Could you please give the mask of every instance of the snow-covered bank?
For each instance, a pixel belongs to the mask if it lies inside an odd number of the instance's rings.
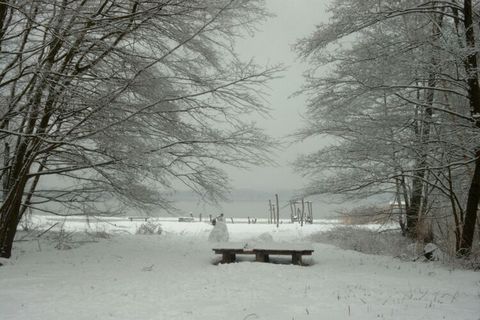
[[[87,243],[70,250],[55,250],[49,242],[42,243],[41,252],[35,242],[19,242],[15,244],[14,257],[0,268],[0,302],[1,318],[14,320],[57,319],[67,320],[96,319],[278,319],[464,319],[478,320],[480,312],[480,273],[461,270],[452,271],[434,264],[404,262],[388,257],[367,255],[323,244],[313,243],[315,252],[312,258],[306,258],[311,265],[307,267],[288,265],[289,259],[275,259],[281,264],[253,262],[253,257],[241,257],[239,264],[215,265],[219,258],[214,255],[207,239],[210,228],[209,224],[168,222],[162,224],[164,232],[160,235],[142,235],[118,234],[109,239],[100,239],[94,243]],[[283,225],[277,230],[270,225],[239,225],[228,225],[231,240],[236,241],[260,237],[266,232],[276,241],[301,241],[316,225],[300,228],[293,225]]]
[[[65,217],[50,215],[34,215],[31,220],[31,225],[40,230],[45,230],[53,226],[52,231],[57,231],[61,229],[68,231],[82,232],[86,230],[94,230],[103,231],[111,233],[126,233],[135,234],[140,226],[146,222],[144,217],[133,218],[123,217],[95,217],[75,216]],[[336,219],[316,219],[313,224],[306,224],[302,226],[298,223],[292,223],[286,219],[282,220],[278,228],[273,224],[268,224],[266,219],[258,219],[256,223],[248,223],[248,219],[244,218],[226,218],[225,221],[231,230],[235,240],[242,240],[265,232],[272,233],[274,238],[288,238],[288,240],[305,237],[318,232],[328,231],[340,225],[340,221]],[[147,221],[156,224],[161,224],[163,230],[168,233],[176,234],[193,237],[207,238],[209,233],[213,227],[207,218],[200,221],[196,218],[191,222],[179,222],[179,217],[149,217]],[[397,226],[370,224],[365,224],[357,227],[376,230],[379,229],[396,228]]]
[[[79,319],[226,319],[244,319],[250,317],[254,319],[371,319],[375,318],[396,319],[477,319],[480,311],[478,273],[462,271],[449,271],[429,264],[405,263],[385,257],[365,255],[350,251],[343,251],[327,245],[315,244],[314,264],[308,268],[289,265],[248,262],[216,266],[211,263],[214,257],[207,242],[161,236],[122,236],[66,251],[49,250],[40,252],[28,251],[17,256],[13,263],[0,269],[1,280],[0,306],[5,319]]]

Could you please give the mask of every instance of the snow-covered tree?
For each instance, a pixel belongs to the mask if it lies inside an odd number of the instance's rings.
[[[297,169],[315,178],[305,192],[312,193],[334,192],[360,195],[390,191],[401,194],[406,203],[407,219],[406,232],[413,237],[422,236],[419,224],[434,206],[449,205],[455,221],[456,249],[467,254],[471,249],[480,192],[478,188],[478,141],[480,134],[475,112],[478,71],[473,58],[477,56],[475,25],[467,23],[473,5],[469,0],[462,4],[452,1],[360,1],[340,0],[334,2],[330,10],[332,17],[328,24],[319,25],[310,37],[300,40],[297,45],[298,52],[310,62],[312,67],[304,91],[310,95],[308,114],[309,123],[299,135],[301,139],[321,135],[336,136],[335,144],[312,154],[301,157],[297,163]],[[331,71],[326,75],[323,66],[331,66]],[[464,184],[465,179],[471,181],[470,185]],[[469,197],[461,197],[468,192]]]
[[[244,122],[241,115],[252,112],[265,113],[263,85],[278,71],[277,67],[260,68],[253,63],[240,61],[234,51],[234,40],[238,35],[253,31],[254,23],[267,17],[261,0],[160,0],[156,1],[138,0],[9,0],[0,2],[0,102],[0,138],[2,142],[3,166],[0,171],[3,189],[3,201],[0,208],[0,256],[9,257],[17,226],[26,208],[36,208],[43,202],[54,201],[72,209],[95,205],[96,200],[114,196],[129,205],[154,205],[167,208],[168,203],[163,194],[179,181],[210,199],[219,197],[228,185],[226,176],[218,165],[243,166],[265,162],[269,139],[253,124]],[[45,188],[40,181],[48,176],[67,177],[70,187]]]

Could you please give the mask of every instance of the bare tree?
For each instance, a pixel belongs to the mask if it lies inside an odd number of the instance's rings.
[[[163,195],[177,180],[209,198],[219,198],[228,185],[225,173],[218,168],[218,164],[240,166],[266,162],[269,139],[257,127],[241,120],[244,113],[268,111],[263,104],[265,82],[273,77],[278,67],[260,68],[252,62],[240,62],[234,51],[234,39],[240,33],[253,30],[253,22],[267,17],[262,1],[247,0],[197,1],[134,1],[130,0],[26,1],[7,1],[1,41],[3,54],[0,63],[0,85],[2,104],[0,119],[0,135],[4,143],[2,176],[4,198],[0,210],[0,256],[9,257],[17,226],[25,209],[29,207],[38,208],[42,203],[54,201],[70,208],[78,208],[114,196],[130,205],[169,206]],[[69,187],[47,188],[40,182],[49,176],[64,177]]]
[[[462,254],[468,254],[471,250],[478,207],[477,170],[479,158],[476,140],[479,136],[475,110],[478,71],[476,65],[477,50],[474,45],[476,39],[471,2],[462,4],[452,1],[403,1],[399,2],[381,1],[337,1],[332,8],[332,21],[321,26],[309,37],[298,42],[299,54],[312,63],[312,73],[304,90],[311,95],[308,112],[311,121],[298,137],[303,138],[324,134],[337,136],[334,146],[300,159],[297,164],[300,171],[311,175],[320,172],[322,178],[313,182],[307,191],[315,193],[332,191],[358,194],[361,189],[364,193],[393,191],[403,193],[407,207],[407,231],[413,238],[419,235],[419,224],[431,210],[433,205],[450,205],[457,235],[456,249]],[[317,71],[325,65],[334,65],[334,70],[329,77]],[[334,46],[346,38],[354,42],[342,49]],[[466,179],[473,181],[469,187],[461,184]],[[469,199],[463,199],[461,195],[467,191]],[[468,173],[473,164],[473,173]],[[334,47],[336,52],[328,54]]]
[[[465,67],[467,75],[467,89],[470,108],[475,127],[480,130],[480,93],[477,56],[478,56],[478,49],[475,44],[478,43],[478,31],[476,35],[473,17],[473,4],[471,0],[465,0],[462,8],[466,46],[468,53],[465,62]],[[475,164],[473,176],[469,187],[467,203],[465,213],[465,218],[459,254],[462,255],[468,255],[471,251],[473,242],[479,204],[480,202],[480,145],[475,146]]]

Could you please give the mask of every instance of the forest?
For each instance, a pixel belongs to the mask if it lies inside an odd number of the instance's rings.
[[[331,8],[330,22],[318,26],[315,32],[297,42],[295,50],[311,64],[303,90],[309,94],[307,125],[297,133],[298,139],[322,136],[334,136],[336,141],[327,147],[299,158],[296,164],[298,171],[313,177],[305,190],[306,194],[336,193],[355,198],[360,198],[386,192],[391,192],[402,211],[400,221],[402,232],[408,237],[427,243],[437,239],[444,242],[451,253],[466,257],[471,251],[479,224],[477,217],[480,197],[480,91],[478,79],[479,18],[478,3],[474,1],[335,1]],[[325,66],[330,66],[329,72],[325,72]]]

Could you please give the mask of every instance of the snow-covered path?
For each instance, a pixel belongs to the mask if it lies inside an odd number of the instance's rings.
[[[255,263],[249,256],[238,263],[223,265],[211,264],[217,259],[211,250],[211,245],[202,237],[181,236],[172,234],[157,236],[122,235],[95,243],[87,243],[78,248],[62,251],[46,248],[38,253],[34,243],[22,244],[23,252],[19,252],[13,260],[0,268],[0,319],[60,319],[64,320],[95,319],[232,319],[436,319],[465,319],[478,320],[480,316],[480,273],[459,270],[451,271],[434,264],[404,262],[388,257],[367,255],[322,244],[314,244],[315,253],[308,267],[269,263]]]

